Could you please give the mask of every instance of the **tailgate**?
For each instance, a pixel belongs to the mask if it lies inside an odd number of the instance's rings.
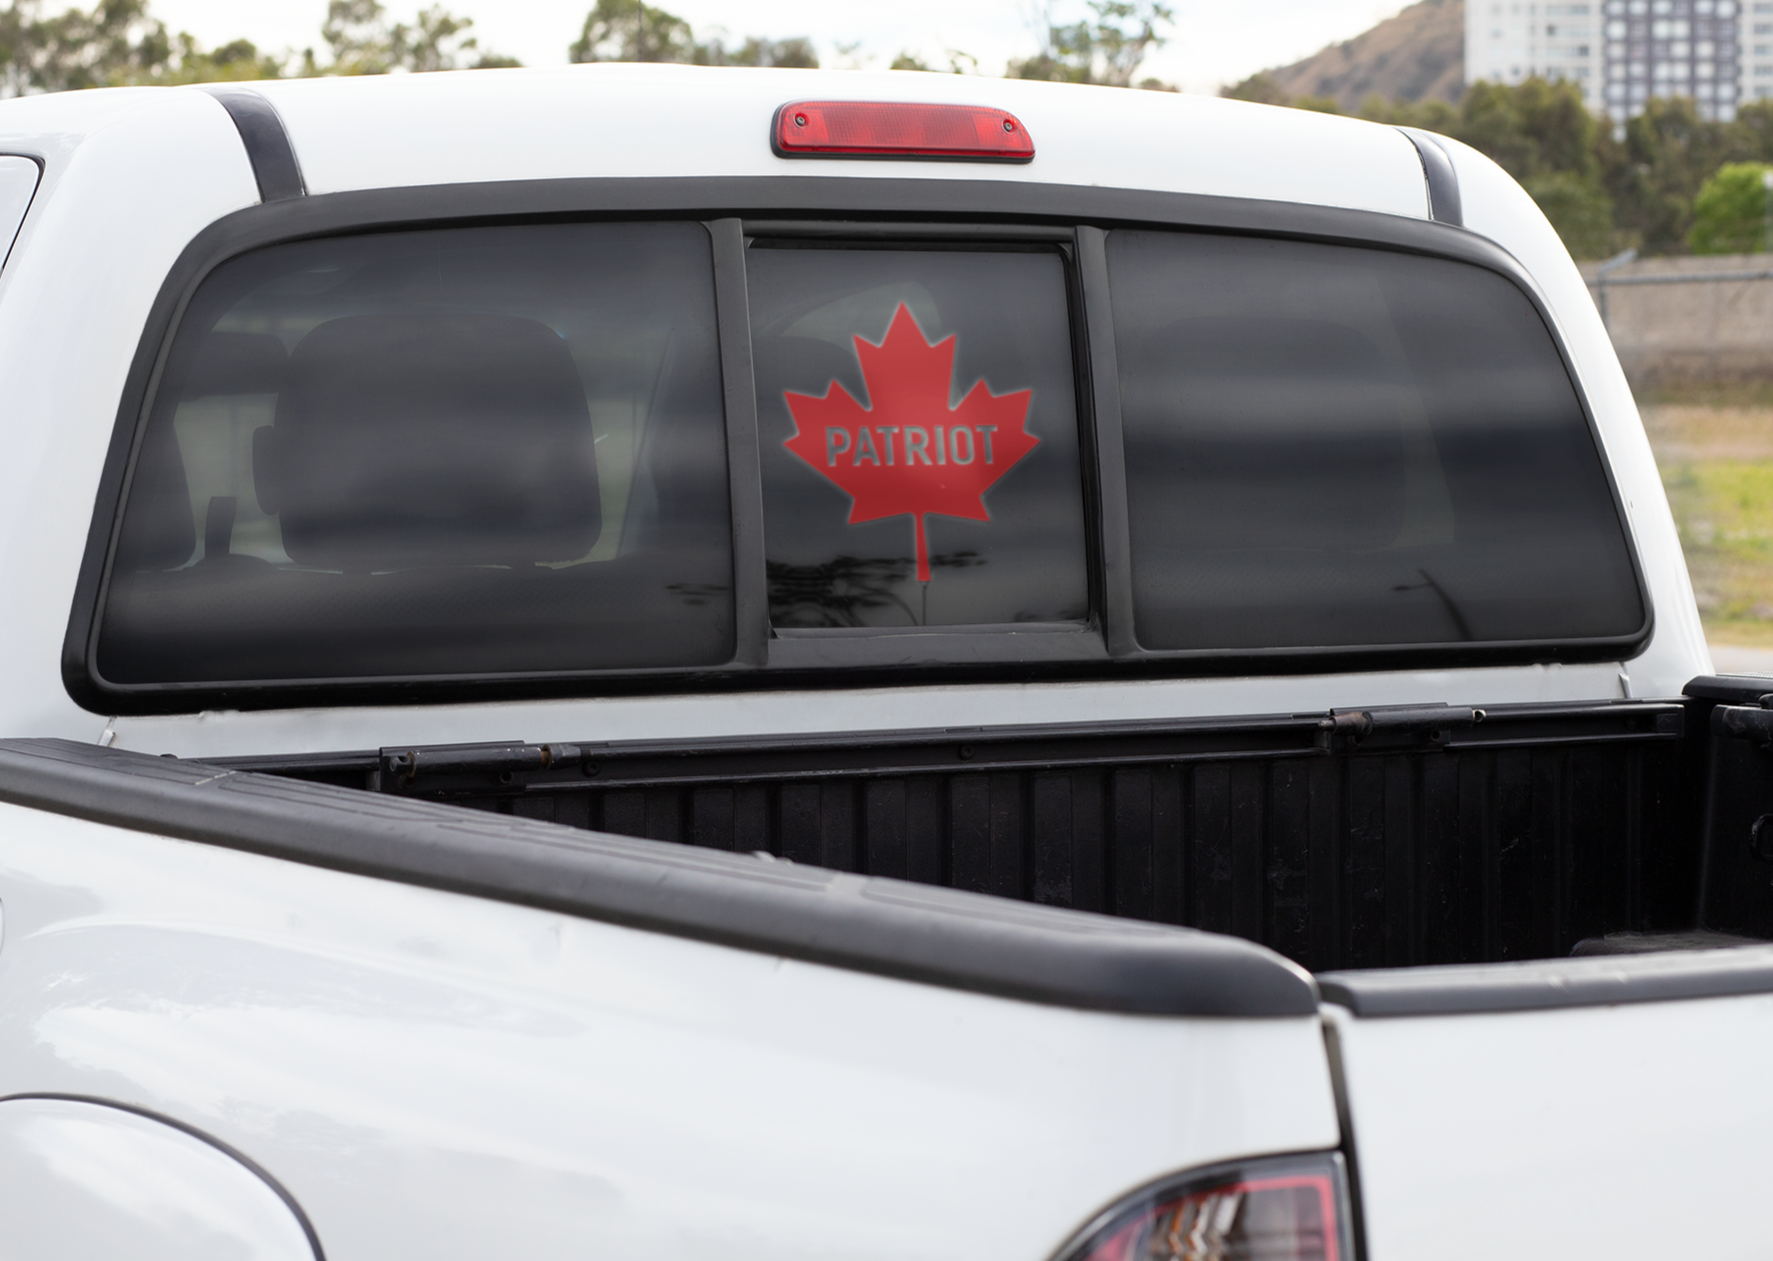
[[[1764,1067],[1773,1021],[1773,946],[1682,953],[1325,976],[1323,987],[1341,1056],[1371,1260],[1636,1256],[1765,1257],[1769,1239],[1763,1196],[1773,1169],[1773,1084]]]

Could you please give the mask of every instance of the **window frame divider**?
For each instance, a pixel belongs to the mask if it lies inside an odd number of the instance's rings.
[[[1106,649],[1113,659],[1141,655],[1134,632],[1130,535],[1118,365],[1116,357],[1105,229],[1091,225],[1077,226],[1077,272],[1082,291],[1096,476],[1097,535],[1102,589],[1102,631]]]
[[[747,285],[744,228],[740,218],[730,217],[705,222],[712,244],[717,330],[724,402],[734,591],[735,643],[734,665],[762,668],[768,664],[770,630],[765,552],[762,478]]]

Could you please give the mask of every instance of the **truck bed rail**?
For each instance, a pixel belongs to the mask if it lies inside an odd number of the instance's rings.
[[[844,968],[1051,1005],[1140,1014],[1257,1017],[1310,1016],[1318,1009],[1315,985],[1302,969],[1257,946],[1209,934],[1128,922],[772,861],[576,832],[534,820],[477,814],[425,801],[379,798],[354,790],[61,741],[0,740],[0,801],[100,822],[384,879],[479,896]]]

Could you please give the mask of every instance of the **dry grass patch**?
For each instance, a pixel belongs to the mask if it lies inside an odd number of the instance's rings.
[[[1681,397],[1646,398],[1641,409],[1680,534],[1707,634],[1714,642],[1760,646],[1773,645],[1773,386],[1713,387]]]

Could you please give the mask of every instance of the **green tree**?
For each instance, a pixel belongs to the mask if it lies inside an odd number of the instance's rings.
[[[753,35],[731,49],[725,43],[722,31],[699,43],[689,21],[639,0],[599,0],[586,16],[579,38],[568,49],[573,63],[609,61],[682,63],[721,66],[744,66],[816,69],[820,65],[811,41],[804,36],[775,40]]]
[[[90,11],[73,8],[49,18],[42,17],[40,0],[20,0],[11,6],[0,34],[7,47],[6,83],[12,92],[52,91],[153,82],[171,64],[174,55],[172,39],[163,24],[149,17],[145,0],[103,0]]]
[[[819,68],[819,61],[810,40],[804,36],[774,41],[753,35],[736,48],[728,49],[718,36],[705,43],[693,43],[691,58],[696,64],[811,69]]]
[[[1597,178],[1568,171],[1549,171],[1527,177],[1522,183],[1525,189],[1546,216],[1570,252],[1577,258],[1603,258],[1614,251],[1614,204]]]
[[[16,80],[18,60],[28,46],[28,34],[24,26],[25,18],[15,3],[0,12],[0,98],[17,95],[24,90],[24,85]]]
[[[397,23],[392,34],[391,43],[397,62],[413,72],[431,72],[457,68],[459,57],[478,48],[478,39],[465,33],[473,26],[473,19],[451,15],[438,4],[419,12],[412,28]]]
[[[149,13],[146,0],[103,0],[89,11],[75,7],[45,18],[40,0],[17,0],[0,13],[0,96],[110,86],[150,84],[176,84],[275,77],[283,72],[281,60],[262,54],[250,41],[238,40],[208,51],[189,33],[173,34]]]
[[[240,39],[207,51],[189,34],[181,33],[173,38],[174,62],[154,81],[161,83],[198,83],[268,79],[282,77],[285,68],[282,59],[260,52],[250,40]]]
[[[478,39],[469,34],[474,20],[452,14],[437,4],[418,12],[413,24],[390,23],[386,7],[378,0],[331,0],[320,33],[331,55],[330,64],[318,65],[311,49],[304,54],[303,75],[374,75],[395,71],[428,72],[460,68],[465,64],[478,68],[515,66],[515,59],[478,52]]]
[[[1650,100],[1643,113],[1627,121],[1622,141],[1604,133],[1596,145],[1604,180],[1615,204],[1617,224],[1628,241],[1647,253],[1683,253],[1693,222],[1693,202],[1703,181],[1725,163],[1753,158],[1755,138],[1750,128],[1701,119],[1693,101],[1677,98]]]
[[[1514,88],[1480,81],[1469,86],[1461,103],[1459,118],[1452,134],[1488,155],[1518,180],[1554,171],[1569,172],[1584,177],[1597,176],[1599,170],[1595,155],[1597,121],[1584,104],[1580,88],[1568,81],[1550,81],[1533,78]]]
[[[242,38],[208,50],[188,33],[173,34],[149,12],[147,0],[101,0],[91,11],[74,8],[47,18],[42,15],[43,0],[15,0],[0,12],[0,96],[105,86],[194,83],[275,78],[287,74],[359,74],[452,69],[464,64],[480,67],[518,65],[515,59],[478,51],[471,19],[455,16],[437,4],[418,12],[413,23],[391,23],[380,0],[330,0],[321,35],[332,57],[322,66],[309,49],[294,68]]]
[[[1167,42],[1157,29],[1174,21],[1173,9],[1157,0],[1088,0],[1095,17],[1066,25],[1054,25],[1048,11],[1042,50],[1033,57],[1010,62],[1005,77],[1125,87],[1131,86],[1137,69],[1149,53]]]
[[[1372,95],[1362,105],[1358,115],[1367,121],[1420,128],[1449,136],[1484,152],[1522,183],[1569,248],[1578,257],[1597,257],[1613,251],[1618,242],[1614,185],[1620,163],[1607,147],[1611,137],[1584,105],[1580,89],[1571,82],[1532,79],[1514,87],[1481,82],[1469,86],[1458,106],[1445,101],[1399,102]],[[1333,98],[1288,98],[1269,75],[1256,75],[1224,91],[1226,95],[1254,101],[1336,113],[1341,111]]]
[[[1762,181],[1770,168],[1760,163],[1737,162],[1724,164],[1699,190],[1694,201],[1693,225],[1687,236],[1688,246],[1697,254],[1759,253],[1768,247],[1766,225],[1770,199],[1773,194]]]
[[[692,62],[696,51],[692,29],[686,20],[638,0],[600,0],[587,15],[579,38],[568,49],[573,63],[608,61],[633,62]]]
[[[1373,93],[1363,102],[1358,112],[1359,118],[1395,126],[1413,127],[1450,135],[1460,128],[1460,112],[1452,103],[1437,98],[1418,102],[1390,101]]]
[[[321,37],[331,53],[330,65],[322,67],[314,63],[310,54],[306,69],[307,74],[368,75],[385,74],[394,68],[394,56],[384,6],[377,0],[331,0],[321,28]]]
[[[1479,82],[1468,87],[1457,115],[1430,129],[1442,131],[1487,154],[1519,181],[1549,219],[1569,250],[1578,257],[1603,257],[1615,244],[1614,203],[1605,183],[1597,149],[1601,134],[1600,124],[1584,103],[1580,88],[1572,82],[1531,79],[1515,87]]]
[[[888,68],[894,70],[908,70],[935,73],[976,74],[978,69],[977,58],[961,50],[947,49],[944,54],[950,63],[944,72],[908,51],[901,51]]]
[[[1271,74],[1265,71],[1253,75],[1238,83],[1221,89],[1220,95],[1227,98],[1268,105],[1287,106],[1292,104],[1292,97],[1276,83]]]
[[[1703,119],[1694,100],[1658,97],[1619,130],[1588,113],[1574,83],[1531,80],[1517,85],[1471,84],[1457,106],[1442,101],[1400,102],[1374,97],[1361,104],[1360,117],[1374,122],[1423,128],[1453,137],[1489,155],[1524,185],[1576,255],[1594,257],[1630,245],[1647,254],[1763,248],[1762,189],[1747,184],[1759,175],[1724,172],[1745,164],[1756,171],[1773,163],[1773,99],[1746,103],[1729,123]],[[1223,90],[1225,96],[1269,104],[1336,111],[1331,100],[1289,98],[1269,74],[1259,74]]]
[[[1736,144],[1742,150],[1745,160],[1773,162],[1773,99],[1762,99],[1743,104],[1739,107],[1736,120],[1732,127]]]

